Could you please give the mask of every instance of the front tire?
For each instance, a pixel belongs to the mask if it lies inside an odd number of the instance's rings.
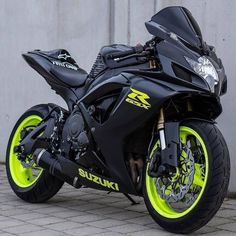
[[[147,174],[149,162],[147,162],[143,187],[143,192],[145,203],[150,214],[155,221],[162,227],[168,231],[175,233],[190,233],[197,230],[205,225],[216,213],[220,207],[227,193],[230,173],[230,165],[229,154],[226,143],[219,129],[213,124],[207,122],[197,121],[188,121],[180,125],[180,140],[183,136],[184,142],[191,142],[194,136],[199,146],[202,151],[200,164],[197,163],[197,157],[194,156],[194,178],[187,194],[194,189],[199,189],[199,193],[193,201],[191,205],[184,208],[176,209],[172,207],[172,204],[161,197],[156,187],[156,180]],[[150,159],[151,158],[156,148],[158,148],[158,140],[153,148]],[[181,205],[186,197],[183,197],[176,205]],[[203,166],[204,163],[203,174],[199,170],[199,166]],[[176,173],[174,180],[178,178]],[[169,192],[172,191],[170,187]]]
[[[8,180],[11,187],[17,196],[25,201],[33,203],[37,203],[44,202],[48,200],[52,197],[59,191],[62,186],[64,182],[60,180],[48,173],[49,172],[38,167],[24,168],[21,163],[18,159],[16,154],[14,151],[14,146],[18,145],[20,141],[20,134],[22,130],[26,127],[34,127],[38,125],[41,121],[44,118],[48,115],[49,111],[48,105],[41,104],[33,107],[28,110],[20,117],[12,131],[8,144],[7,148],[6,157],[6,171]]]

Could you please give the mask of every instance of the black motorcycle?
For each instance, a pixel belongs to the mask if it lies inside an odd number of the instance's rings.
[[[223,112],[219,97],[227,92],[227,80],[221,60],[216,56],[214,47],[204,42],[198,25],[188,10],[182,7],[168,7],[156,14],[146,24],[146,28],[153,38],[145,44],[132,47],[118,44],[102,47],[89,74],[79,67],[75,61],[66,50],[41,51],[35,50],[22,55],[30,66],[43,76],[52,89],[64,99],[68,106],[67,110],[55,104],[40,104],[29,109],[18,120],[10,136],[6,157],[6,166],[9,182],[16,195],[25,201],[34,203],[43,202],[55,196],[65,181],[76,188],[84,186],[97,189],[124,193],[131,200],[130,194],[143,197],[149,213],[158,224],[169,231],[177,233],[188,233],[196,230],[205,225],[215,214],[220,207],[227,192],[230,173],[229,153],[225,141],[214,120]]]

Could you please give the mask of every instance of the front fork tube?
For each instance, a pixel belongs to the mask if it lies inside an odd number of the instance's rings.
[[[163,109],[162,107],[160,111],[159,118],[157,127],[159,134],[160,138],[160,142],[161,148],[163,151],[166,147],[166,142],[165,135],[164,126],[165,122]]]
[[[179,146],[179,122],[165,122],[165,120],[163,108],[161,108],[157,127],[159,134],[160,138],[161,154],[161,161],[162,165],[170,166],[175,167],[179,164],[177,159]]]
[[[154,152],[154,158],[151,160],[149,170],[149,175],[156,178],[169,173],[169,171],[178,166],[178,161],[177,157],[178,157],[179,135],[179,122],[165,122],[163,108],[160,111],[158,123],[157,127],[160,139],[160,144],[161,150],[156,152]],[[156,160],[160,160],[160,162],[158,161]]]

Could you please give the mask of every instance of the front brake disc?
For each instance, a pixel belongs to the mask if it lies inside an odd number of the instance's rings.
[[[156,180],[156,187],[160,195],[160,197],[169,203],[177,202],[184,198],[193,182],[194,176],[194,158],[190,149],[187,145],[183,145],[183,146],[182,150],[186,153],[186,157],[180,156],[184,158],[181,162],[181,166],[180,167],[176,169],[176,173],[178,173],[171,177],[158,177]]]

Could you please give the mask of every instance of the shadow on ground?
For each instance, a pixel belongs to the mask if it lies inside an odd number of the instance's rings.
[[[31,204],[24,202],[17,198],[10,188],[8,184],[5,172],[5,167],[0,164],[0,236],[8,235],[41,236],[54,235],[58,236],[63,235],[101,235],[106,236],[110,235],[114,236],[125,235],[145,236],[160,235],[172,235],[159,227],[148,214],[142,199],[138,197],[133,198],[140,204],[132,205],[126,197],[119,193],[113,193],[107,194],[106,192],[83,188],[78,190],[66,184],[63,187],[55,197],[46,203],[40,204]],[[236,235],[236,200],[226,200],[217,215],[204,227],[193,234],[195,235]]]

